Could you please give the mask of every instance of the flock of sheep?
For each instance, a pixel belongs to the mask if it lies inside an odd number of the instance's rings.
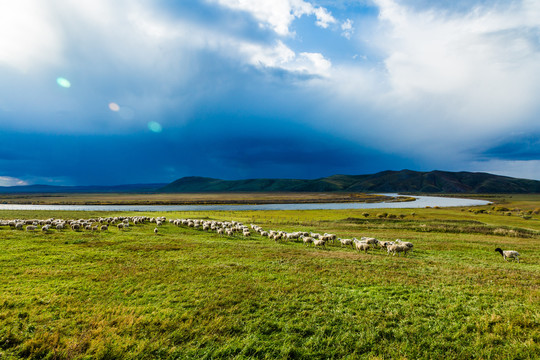
[[[405,256],[413,247],[412,243],[399,240],[392,242],[387,241],[383,242],[371,237],[363,237],[359,240],[355,238],[349,239],[338,238],[335,234],[321,234],[301,231],[289,232],[274,230],[265,230],[256,224],[251,224],[251,228],[237,221],[214,221],[198,219],[168,219],[169,223],[179,226],[191,227],[205,231],[213,231],[220,235],[233,236],[239,234],[245,237],[251,236],[252,231],[275,241],[301,241],[306,245],[312,245],[316,247],[325,248],[327,243],[340,242],[341,246],[350,246],[354,249],[367,253],[369,249],[385,249],[389,254],[398,255],[402,252]],[[54,229],[58,230],[71,229],[75,231],[107,231],[111,225],[121,230],[126,229],[133,225],[148,223],[155,224],[154,233],[159,234],[159,227],[166,222],[166,217],[133,216],[129,217],[117,216],[115,217],[104,217],[88,219],[59,219],[51,218],[43,220],[27,219],[0,220],[0,226],[8,226],[13,229],[19,230],[34,231],[40,230],[45,233]]]
[[[160,222],[165,221],[165,218],[152,218],[144,216],[126,217],[118,216],[120,217],[109,217],[93,219],[67,219],[69,220],[50,218],[45,220],[27,219],[0,220],[0,227],[4,226],[8,226],[13,229],[19,230],[34,231],[38,230],[41,225],[41,232],[46,233],[53,229],[62,230],[70,228],[75,231],[87,230],[92,231],[104,231],[108,230],[109,226],[115,226],[119,229],[129,228],[130,224],[136,225],[151,221],[154,222]]]
[[[412,243],[399,240],[391,241],[380,241],[374,237],[348,238],[339,238],[334,234],[322,234],[302,231],[290,232],[275,230],[265,230],[260,226],[253,224],[249,227],[237,221],[214,221],[198,219],[169,219],[169,223],[179,226],[189,227],[206,231],[213,231],[220,235],[233,236],[240,234],[244,237],[251,237],[251,231],[275,241],[301,241],[307,246],[312,245],[316,247],[325,248],[327,243],[340,242],[341,246],[350,246],[354,249],[367,253],[369,249],[379,249],[386,250],[388,254],[398,255],[402,253],[405,255],[414,248]],[[0,227],[5,226],[18,230],[35,231],[39,229],[46,234],[53,229],[62,230],[70,228],[75,231],[107,231],[110,226],[115,226],[120,230],[129,228],[130,224],[135,225],[149,223],[155,223],[154,233],[158,234],[160,226],[166,222],[166,217],[130,216],[132,217],[117,216],[115,217],[103,217],[92,219],[67,219],[69,220],[51,218],[46,220],[26,219],[0,220]],[[495,251],[500,253],[505,260],[511,259],[519,261],[520,254],[516,251],[497,248]]]
[[[354,249],[367,253],[370,248],[387,250],[388,254],[398,255],[402,253],[405,255],[414,248],[412,242],[404,242],[398,239],[393,242],[387,241],[383,242],[371,237],[362,237],[359,241],[357,238],[347,239],[338,238],[337,235],[325,233],[323,234],[301,231],[289,232],[277,230],[265,230],[259,226],[252,223],[249,227],[239,222],[234,221],[228,222],[213,221],[197,219],[172,219],[168,221],[177,226],[182,226],[191,227],[208,231],[214,231],[220,235],[235,236],[235,234],[241,234],[245,237],[251,236],[251,231],[257,232],[260,236],[268,238],[276,242],[281,241],[301,241],[307,246],[312,245],[315,247],[325,248],[327,243],[334,243],[337,239],[342,245],[350,246]],[[153,232],[159,232],[156,227]]]

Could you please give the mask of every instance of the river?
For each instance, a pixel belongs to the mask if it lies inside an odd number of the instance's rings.
[[[258,210],[328,210],[351,209],[412,208],[437,207],[456,207],[489,205],[489,201],[462,198],[437,197],[431,196],[414,196],[416,201],[400,202],[362,203],[323,203],[279,204],[243,205],[38,205],[16,204],[0,204],[0,210],[48,210],[55,211],[59,210],[72,211],[136,211],[140,212],[187,211],[235,211]],[[383,195],[396,196],[398,194],[385,194]]]

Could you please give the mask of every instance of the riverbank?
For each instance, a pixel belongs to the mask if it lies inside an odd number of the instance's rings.
[[[392,196],[376,194],[354,193],[281,193],[270,192],[262,193],[191,193],[143,194],[121,193],[114,194],[106,193],[98,194],[94,193],[84,194],[0,194],[0,204],[43,205],[247,205],[270,204],[315,203],[340,203],[355,202],[376,203],[388,201],[415,201],[411,196]]]
[[[385,194],[389,201],[377,202],[325,202],[313,203],[309,202],[299,203],[284,203],[237,205],[124,205],[54,205],[32,204],[0,204],[0,210],[18,210],[27,211],[34,210],[57,211],[72,211],[135,212],[160,212],[183,211],[239,211],[262,210],[284,210],[288,211],[297,210],[335,210],[358,209],[403,209],[431,207],[437,208],[450,207],[480,206],[492,204],[489,201],[470,199],[435,197],[418,196],[414,198],[414,201],[396,201],[397,194]]]

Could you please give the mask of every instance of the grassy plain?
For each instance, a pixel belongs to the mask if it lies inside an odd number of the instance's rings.
[[[506,210],[494,211],[491,206],[476,208],[346,210],[199,212],[148,213],[169,218],[199,218],[256,223],[264,228],[289,231],[298,230],[335,233],[340,237],[374,236],[382,240],[403,239],[414,243],[414,250],[408,257],[393,257],[375,249],[366,255],[335,244],[322,251],[296,242],[276,242],[258,236],[230,238],[167,223],[154,235],[154,225],[137,225],[123,231],[113,228],[105,232],[75,232],[70,230],[28,233],[0,226],[0,359],[246,359],[255,358],[278,359],[536,359],[540,358],[540,217],[534,210],[540,208],[539,196],[506,196],[495,199]],[[0,218],[85,218],[114,215],[118,213],[0,211]],[[494,248],[519,250],[522,262],[505,262]]]

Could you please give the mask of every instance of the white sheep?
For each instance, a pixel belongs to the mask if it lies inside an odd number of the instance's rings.
[[[406,257],[407,252],[411,249],[407,246],[402,244],[395,244],[387,247],[387,250],[388,254],[392,253],[393,255],[394,256],[402,252]]]
[[[325,243],[326,245],[326,240],[320,239],[314,239],[313,242],[314,246],[317,247],[321,247],[326,248]]]
[[[359,251],[364,251],[367,255],[367,253],[370,248],[370,244],[366,243],[368,242],[357,240],[359,239],[354,238],[353,240],[354,248]]]
[[[308,244],[313,243],[314,239],[311,237],[302,235],[300,238],[303,241],[304,245],[310,245]]]
[[[26,231],[35,231],[37,228],[37,226],[33,225],[27,225],[26,227]]]
[[[504,250],[504,251],[500,248],[496,248],[495,251],[500,253],[507,262],[509,257],[513,259],[518,261],[516,262],[519,262],[519,258],[520,254],[516,251],[512,250]]]
[[[378,245],[379,241],[375,238],[371,237],[361,237],[361,241],[363,241],[371,245]]]
[[[158,229],[156,226],[153,231],[154,231],[155,234],[158,234]]]
[[[338,241],[340,241],[342,248],[345,244],[345,246],[349,246],[349,245],[353,246],[353,239],[346,239],[338,238]]]

